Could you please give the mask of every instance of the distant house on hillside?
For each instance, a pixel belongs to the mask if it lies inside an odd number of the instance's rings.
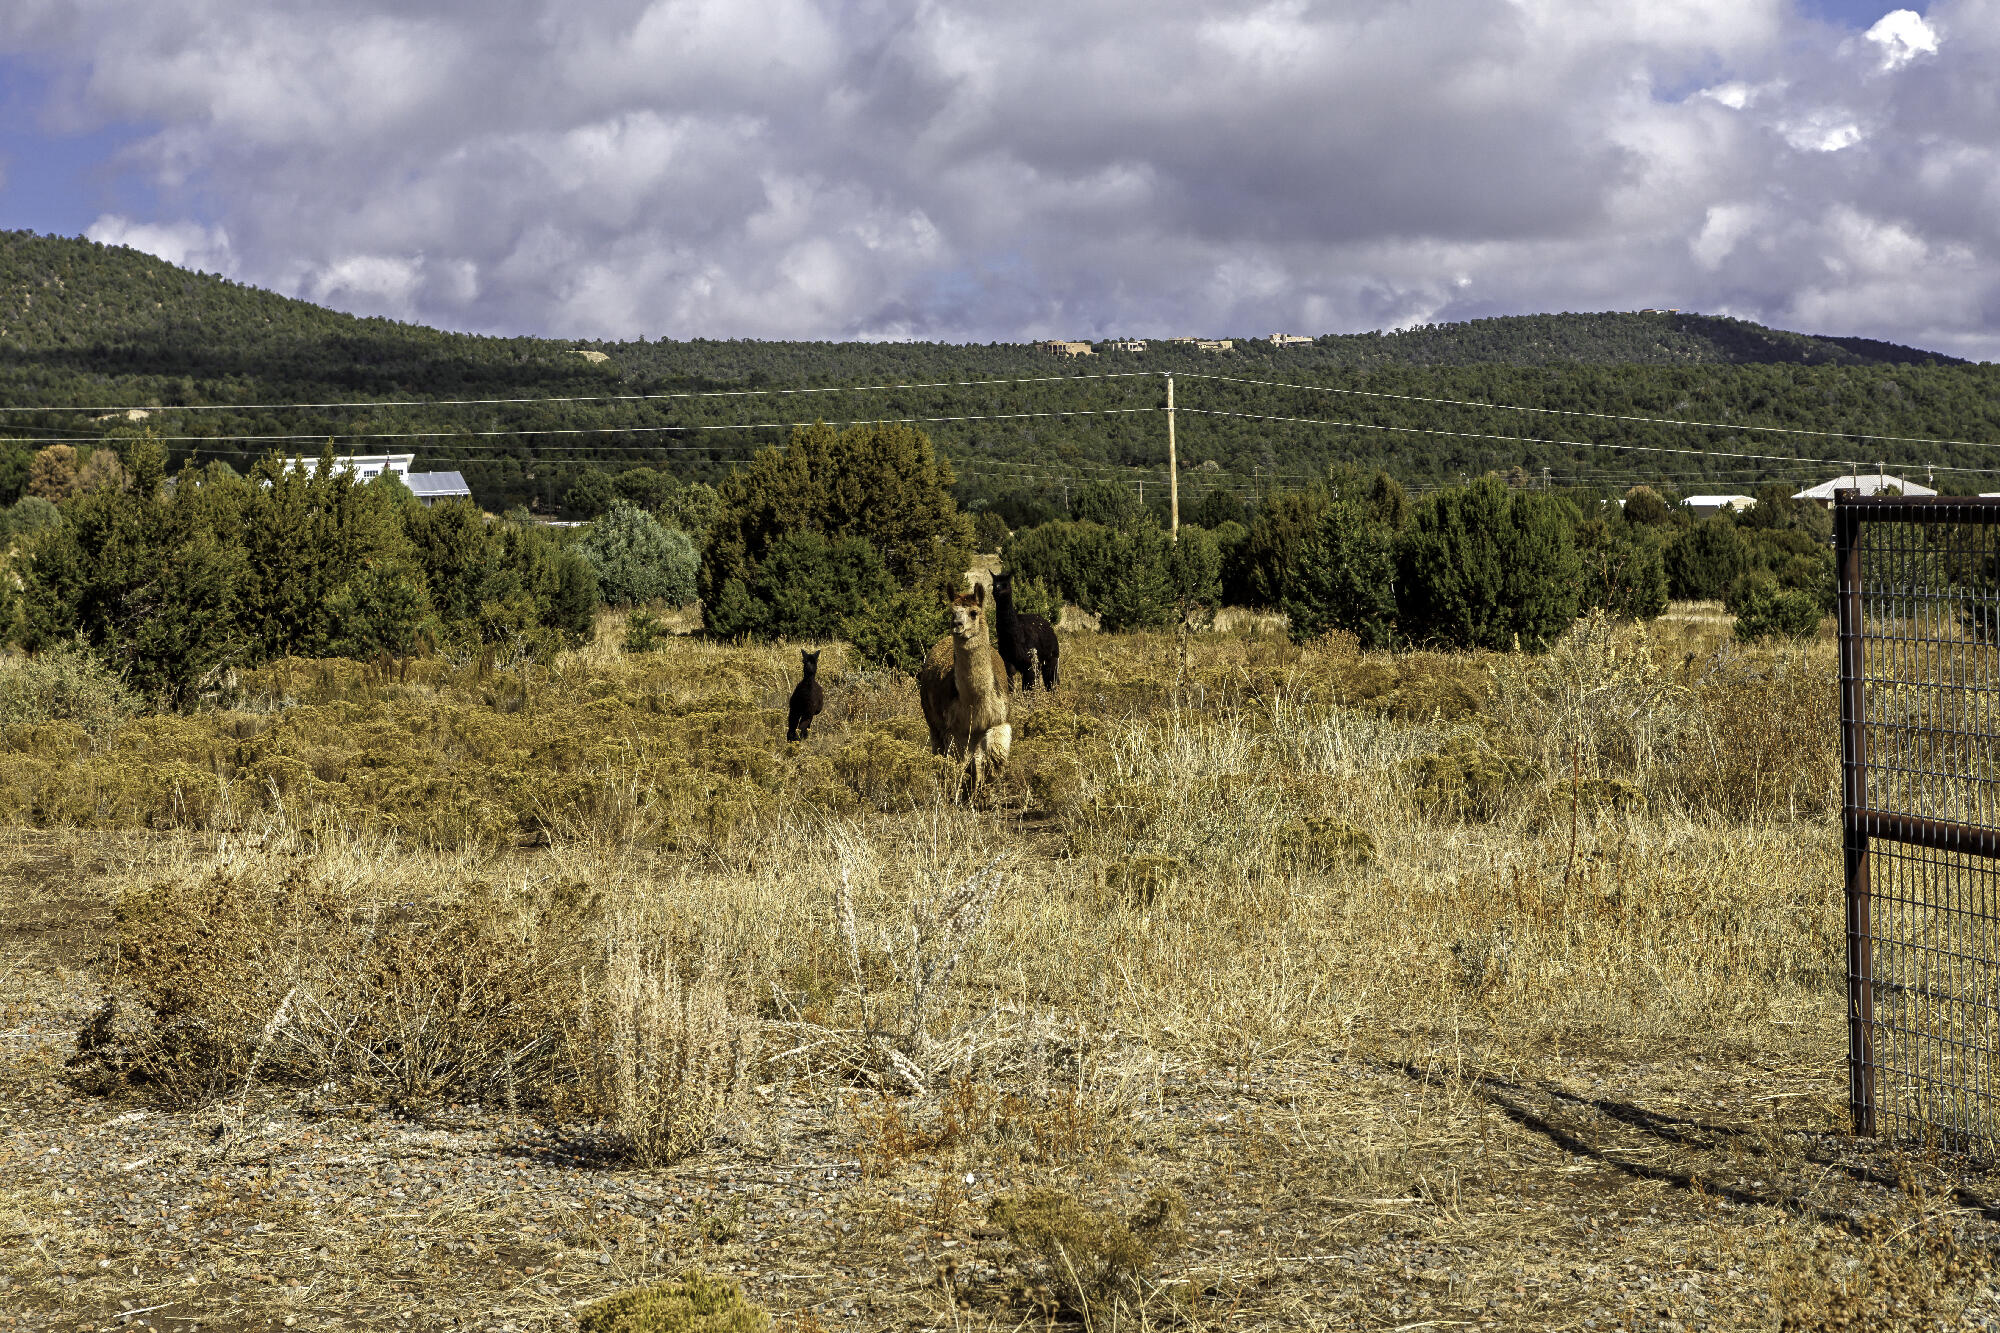
[[[1741,512],[1754,507],[1756,503],[1754,497],[1737,494],[1690,495],[1682,500],[1682,507],[1699,517],[1706,518],[1725,511]]]
[[[457,471],[413,472],[414,453],[371,456],[350,455],[334,458],[334,465],[337,470],[350,473],[358,483],[366,484],[385,474],[393,475],[406,486],[421,503],[428,507],[442,500],[458,498],[471,499],[471,492],[461,473]],[[299,460],[308,473],[317,474],[320,459],[311,458]]]
[[[1095,349],[1088,341],[1072,340],[1048,340],[1036,344],[1037,349],[1049,355],[1068,357],[1077,357],[1095,355]]]
[[[1297,335],[1285,333],[1274,333],[1268,336],[1268,342],[1275,346],[1285,346],[1311,343],[1315,340],[1311,336]]]
[[[1905,496],[1934,496],[1938,493],[1929,487],[1878,471],[1878,473],[1841,476],[1794,494],[1792,499],[1810,501],[1825,507],[1832,507],[1836,490],[1854,490],[1864,497],[1892,492]]]
[[[1143,353],[1148,349],[1146,340],[1130,339],[1118,339],[1108,341],[1102,345],[1106,350],[1133,353]]]

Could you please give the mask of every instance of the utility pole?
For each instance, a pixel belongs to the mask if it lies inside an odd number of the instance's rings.
[[[1176,435],[1176,419],[1174,403],[1174,384],[1172,372],[1166,374],[1166,399],[1167,445],[1169,482],[1170,531],[1172,540],[1177,543],[1179,522]]]

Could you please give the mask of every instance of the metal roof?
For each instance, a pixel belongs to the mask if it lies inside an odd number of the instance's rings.
[[[409,472],[402,475],[400,479],[418,499],[440,499],[470,496],[470,489],[459,471],[439,471],[435,472]]]
[[[1938,493],[1933,489],[1890,474],[1877,473],[1842,476],[1794,494],[1792,499],[1831,502],[1837,490],[1853,490],[1862,495],[1875,495],[1892,488],[1897,489],[1903,496],[1933,496]]]

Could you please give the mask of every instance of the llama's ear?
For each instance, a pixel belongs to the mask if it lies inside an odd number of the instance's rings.
[[[985,585],[982,583],[975,583],[973,595],[974,604],[983,605],[985,600]]]

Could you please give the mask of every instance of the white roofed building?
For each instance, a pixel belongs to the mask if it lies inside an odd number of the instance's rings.
[[[396,476],[426,508],[442,500],[471,497],[469,487],[459,471],[413,472],[415,453],[371,456],[350,455],[334,457],[333,464],[336,471],[350,473],[358,484],[367,484],[386,474]],[[317,457],[295,459],[289,466],[300,466],[310,475],[317,475],[321,459]]]
[[[1833,505],[1836,491],[1851,490],[1865,496],[1893,493],[1905,496],[1934,496],[1938,493],[1930,487],[1879,471],[1874,474],[1852,474],[1835,478],[1792,495],[1793,500],[1811,501],[1825,507]]]
[[[1683,507],[1701,517],[1709,517],[1724,511],[1741,512],[1754,507],[1756,503],[1754,497],[1738,494],[1687,495],[1681,502]]]

